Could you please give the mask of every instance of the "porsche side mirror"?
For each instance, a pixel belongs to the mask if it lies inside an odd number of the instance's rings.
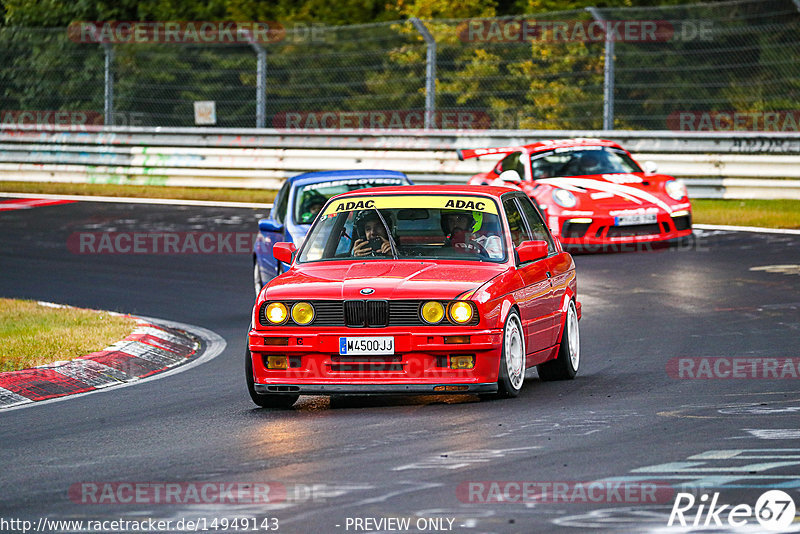
[[[644,167],[645,173],[650,174],[654,174],[658,171],[658,166],[655,162],[651,161],[645,161],[644,163]]]
[[[519,174],[516,170],[505,170],[500,174],[498,178],[503,181],[508,182],[518,183],[522,181],[522,180]]]
[[[521,243],[515,248],[520,263],[535,261],[548,256],[548,244],[544,241],[526,241]]]
[[[293,243],[283,242],[279,242],[274,244],[273,249],[273,255],[275,259],[279,261],[287,264],[291,264],[293,260],[293,256],[297,248]]]
[[[283,232],[284,226],[273,219],[261,219],[258,224],[259,230],[263,232],[275,232],[279,233]]]

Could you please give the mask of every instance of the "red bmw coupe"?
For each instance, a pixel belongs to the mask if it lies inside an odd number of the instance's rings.
[[[673,177],[656,173],[654,168],[644,171],[627,151],[613,141],[581,138],[543,141],[523,146],[465,150],[458,151],[459,160],[490,155],[504,155],[503,159],[490,171],[473,176],[468,183],[472,185],[502,184],[522,190],[535,201],[542,211],[552,232],[564,245],[592,249],[623,250],[615,245],[658,242],[687,237],[692,233],[691,206],[685,186]]]
[[[408,186],[372,188],[348,193],[329,199],[299,250],[291,243],[275,243],[273,254],[292,268],[264,285],[255,302],[246,355],[246,380],[251,399],[261,407],[289,408],[301,394],[471,394],[512,397],[519,395],[527,368],[536,366],[541,380],[571,379],[576,375],[580,361],[578,321],[581,317],[574,260],[551,235],[539,211],[524,192],[504,187],[450,186]]]

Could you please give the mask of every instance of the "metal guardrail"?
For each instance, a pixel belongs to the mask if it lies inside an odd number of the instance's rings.
[[[694,197],[721,198],[800,198],[800,134],[731,132],[705,133],[603,131],[432,131],[428,130],[380,131],[288,131],[259,129],[241,130],[198,128],[126,128],[74,129],[45,126],[0,127],[0,180],[149,184],[165,185],[246,187],[275,189],[286,176],[306,171],[363,168],[386,168],[406,172],[415,182],[463,183],[470,175],[490,169],[497,157],[458,161],[455,149],[526,144],[537,140],[579,137],[604,137],[618,142],[634,153],[639,161],[654,160],[661,172],[685,179]]]

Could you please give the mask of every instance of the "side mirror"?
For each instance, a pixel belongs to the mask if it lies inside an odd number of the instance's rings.
[[[498,179],[503,181],[517,183],[521,182],[522,180],[519,174],[516,170],[505,170],[499,175]]]
[[[538,260],[548,256],[548,244],[544,241],[525,241],[515,248],[520,263],[524,263]]]
[[[645,161],[643,166],[646,174],[654,174],[658,171],[658,166],[655,162],[651,161]]]
[[[275,259],[279,261],[287,264],[291,264],[293,260],[293,256],[297,248],[294,243],[282,242],[278,242],[273,245],[273,255]]]
[[[261,219],[258,224],[259,230],[263,232],[276,232],[278,233],[283,232],[284,226],[273,219]]]

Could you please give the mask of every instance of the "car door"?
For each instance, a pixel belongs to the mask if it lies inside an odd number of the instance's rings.
[[[564,298],[571,275],[570,268],[571,262],[566,254],[559,254],[554,240],[539,211],[528,196],[517,196],[516,198],[521,208],[526,223],[532,236],[532,240],[548,242],[548,257],[540,260],[547,268],[546,274],[550,281],[552,291],[548,308],[551,319],[549,344],[553,345],[557,342],[561,324],[561,303]]]
[[[539,351],[545,350],[553,345],[553,336],[551,331],[553,326],[552,309],[552,289],[548,273],[548,266],[546,258],[517,265],[517,272],[521,279],[521,286],[514,291],[514,299],[520,308],[520,312],[526,344],[526,352],[529,358]],[[503,197],[503,207],[514,247],[525,241],[531,241],[533,238],[520,205],[519,198],[528,198],[520,194],[516,194]]]

